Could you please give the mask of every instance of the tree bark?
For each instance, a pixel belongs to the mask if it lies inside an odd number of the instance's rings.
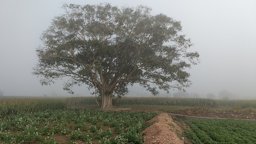
[[[112,96],[110,95],[102,95],[101,98],[101,109],[104,110],[112,108]]]

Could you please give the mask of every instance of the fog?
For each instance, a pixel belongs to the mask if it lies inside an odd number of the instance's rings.
[[[110,3],[117,6],[124,7],[128,6],[133,7],[140,5],[144,5],[152,8],[152,13],[155,14],[163,13],[181,22],[183,29],[183,33],[187,35],[191,40],[193,44],[192,48],[200,53],[200,63],[190,69],[192,85],[186,90],[193,95],[217,95],[224,92],[232,93],[231,98],[256,98],[256,38],[256,0],[157,0],[144,0],[136,1],[124,0],[120,1],[116,0],[107,1],[99,0],[76,0],[75,3],[80,4],[89,4]],[[75,1],[61,0],[1,0],[0,5],[0,86],[1,94],[13,96],[39,96],[48,95],[61,96],[68,95],[67,92],[62,90],[63,83],[60,79],[55,85],[49,86],[41,86],[38,78],[32,74],[33,70],[37,63],[36,49],[41,45],[40,37],[43,31],[51,24],[51,19],[63,13],[62,4],[73,2]],[[90,95],[86,86],[75,87],[75,96]],[[136,86],[130,89],[129,95],[150,95],[139,87]],[[166,92],[160,94],[167,96]]]

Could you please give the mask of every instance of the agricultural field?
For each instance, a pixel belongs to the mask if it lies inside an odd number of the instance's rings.
[[[113,144],[124,144],[128,143],[139,144],[143,143],[142,134],[143,129],[146,127],[146,122],[156,115],[156,113],[132,112],[103,112],[98,110],[70,109],[65,106],[65,103],[51,102],[47,103],[46,101],[44,102],[21,105],[17,104],[13,105],[2,105],[0,109],[0,143],[7,143],[5,144],[14,143],[43,143],[47,144],[62,143],[78,143]]]
[[[119,99],[119,98],[114,99],[113,102],[115,106],[121,106],[119,107],[128,106],[130,107],[135,106],[147,105],[154,106],[175,106],[190,107],[194,107],[215,108],[223,108],[227,109],[230,108],[234,108],[238,109],[239,108],[243,109],[246,108],[256,108],[256,100],[217,100],[201,98],[183,98],[163,97],[156,96],[152,97],[123,97]],[[68,103],[73,105],[73,104],[85,106],[88,105],[96,105],[95,97],[74,97],[72,98],[67,98]]]
[[[189,140],[192,144],[255,144],[256,140],[256,121],[240,120],[232,120],[228,119],[224,120],[204,119],[197,119],[192,118],[188,119],[183,120],[188,126],[189,128],[185,131],[185,135]]]
[[[256,100],[214,100],[210,99],[190,98],[183,98],[161,97],[125,97],[120,99],[115,99],[113,102],[115,107],[129,108],[133,111],[157,111],[180,114],[197,116],[210,117],[232,118],[235,119],[256,119]],[[96,108],[97,106],[95,102],[95,97],[77,97],[73,98],[67,98],[67,106],[75,108]]]
[[[0,144],[19,143],[27,144],[28,143],[38,144],[75,143],[80,144],[84,143],[101,144],[143,144],[143,131],[150,125],[146,123],[160,112],[206,117],[213,117],[210,119],[201,119],[186,117],[172,117],[183,129],[183,133],[179,137],[185,137],[186,143],[191,144],[253,144],[256,140],[256,122],[251,120],[234,120],[237,119],[256,119],[256,101],[227,101],[203,99],[191,99],[158,97],[138,98],[126,98],[114,100],[114,111],[101,111],[95,102],[95,97],[51,98],[20,98],[10,97],[10,98],[0,98]],[[230,119],[221,120],[217,118],[228,118]]]

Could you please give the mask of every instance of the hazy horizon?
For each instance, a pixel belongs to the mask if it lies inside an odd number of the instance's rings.
[[[183,32],[193,43],[192,49],[200,53],[200,63],[189,70],[191,75],[190,79],[193,84],[187,90],[188,93],[202,95],[213,94],[217,97],[222,92],[227,92],[235,98],[256,99],[256,92],[255,88],[256,84],[256,20],[256,1],[252,0],[227,0],[223,1],[219,0],[214,1],[210,0],[197,0],[193,1],[185,0],[161,0],[157,1],[151,0],[130,1],[126,0],[121,1],[115,0],[104,1],[104,0],[78,0],[73,3],[80,4],[92,4],[109,3],[121,7],[135,7],[139,5],[143,5],[152,8],[152,14],[157,14],[162,13],[181,22],[183,28]],[[33,96],[56,95],[67,96],[67,92],[62,89],[63,84],[61,80],[50,86],[41,86],[39,78],[32,74],[33,70],[37,63],[36,49],[41,45],[41,35],[50,25],[53,18],[63,13],[62,4],[74,2],[73,1],[63,0],[41,0],[37,1],[31,0],[2,0],[0,6],[0,16],[1,20],[0,27],[0,88],[4,95],[17,96]],[[137,95],[142,96],[151,94],[137,86],[134,86],[128,95]],[[75,96],[91,95],[85,85],[80,87],[75,87]],[[164,93],[159,94],[165,96],[171,95]]]

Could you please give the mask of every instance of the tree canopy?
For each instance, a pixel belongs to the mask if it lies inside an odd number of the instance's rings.
[[[137,83],[144,87],[153,94],[156,95],[160,89],[164,90],[168,92],[171,88],[184,88],[190,85],[188,69],[192,65],[197,63],[198,53],[190,50],[191,44],[190,40],[182,32],[182,27],[179,21],[177,21],[163,14],[151,15],[151,9],[143,6],[132,8],[119,8],[109,4],[91,5],[80,5],[70,4],[64,6],[65,10],[64,14],[54,18],[50,26],[42,35],[43,46],[37,51],[39,62],[34,71],[36,75],[42,76],[41,84],[51,84],[55,79],[64,77],[69,78],[65,84],[64,89],[70,91],[73,85],[87,84],[94,94],[98,94],[101,98],[101,108],[107,108],[112,106],[112,97],[117,96],[122,96],[128,92],[127,86]]]

